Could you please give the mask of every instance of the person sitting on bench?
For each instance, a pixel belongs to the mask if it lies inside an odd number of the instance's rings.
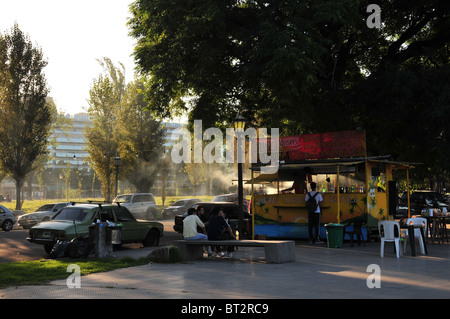
[[[189,240],[195,240],[208,239],[205,226],[198,216],[197,217],[197,212],[195,208],[190,208],[188,211],[188,215],[183,221],[183,233],[184,239]],[[203,235],[202,233],[198,233],[197,228],[197,226],[201,227],[203,231]]]
[[[232,229],[225,219],[225,215],[222,208],[218,211],[214,211],[210,217],[208,221],[208,240],[221,240],[234,239],[235,237],[233,233]],[[234,250],[234,246],[227,246],[226,249],[228,257],[232,257],[232,253]],[[221,246],[216,246],[216,250],[218,250],[220,256],[224,256],[226,254],[222,250]]]

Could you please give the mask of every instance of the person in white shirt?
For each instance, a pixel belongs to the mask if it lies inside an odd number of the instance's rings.
[[[311,184],[311,192],[307,193],[305,197],[305,201],[306,203],[311,196],[316,200],[317,206],[316,210],[313,212],[308,212],[308,226],[309,238],[309,242],[322,243],[324,242],[320,241],[319,233],[320,225],[321,207],[323,200],[322,194],[316,191],[316,183],[312,182]]]
[[[188,215],[183,221],[183,233],[184,239],[189,240],[209,239],[208,238],[206,234],[206,228],[204,224],[197,215],[197,211],[193,208],[188,209]],[[201,227],[203,231],[203,235],[202,233],[198,233],[197,228],[197,226]]]

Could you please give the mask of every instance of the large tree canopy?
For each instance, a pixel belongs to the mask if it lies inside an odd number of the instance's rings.
[[[449,112],[449,75],[450,2],[446,0],[381,0],[376,2],[381,10],[381,28],[369,28],[366,22],[371,13],[366,10],[371,1],[345,0],[340,1],[272,0],[194,0],[181,2],[170,0],[137,0],[131,6],[130,33],[137,41],[134,55],[140,72],[150,76],[146,93],[153,111],[163,117],[187,110],[191,119],[202,119],[206,127],[231,121],[240,110],[252,126],[279,127],[281,135],[354,128],[360,125],[366,129],[370,151],[378,155],[389,153],[395,156],[426,163],[428,168],[433,166],[448,167],[440,159],[449,157],[448,129],[443,119]]]
[[[21,190],[27,176],[35,167],[33,167],[38,157],[46,153],[51,122],[51,108],[46,102],[48,89],[43,70],[47,63],[40,48],[34,46],[28,36],[24,34],[16,23],[10,32],[0,36],[0,163],[2,170],[12,177],[16,183],[16,210],[21,209]]]

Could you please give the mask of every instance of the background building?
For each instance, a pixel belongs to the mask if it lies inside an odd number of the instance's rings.
[[[86,126],[90,126],[92,122],[88,113],[80,113],[73,115],[67,114],[66,118],[71,120],[72,124],[65,127],[56,129],[49,139],[56,141],[48,146],[48,150],[51,157],[48,163],[48,168],[66,168],[69,162],[72,168],[77,167],[81,169],[90,169],[89,164],[86,160],[89,154],[86,149],[86,143],[84,133]],[[165,141],[164,146],[168,149],[176,143],[179,137],[179,135],[175,132],[185,126],[180,123],[164,122],[162,124],[165,130]]]
[[[69,162],[71,166],[89,170],[89,164],[86,160],[87,156],[89,155],[86,149],[86,144],[84,136],[84,131],[86,127],[91,125],[90,116],[86,113],[80,113],[73,115],[67,114],[66,118],[71,120],[72,123],[63,128],[57,128],[49,139],[56,141],[48,146],[49,153],[51,157],[50,161],[48,163],[48,168],[65,168]]]

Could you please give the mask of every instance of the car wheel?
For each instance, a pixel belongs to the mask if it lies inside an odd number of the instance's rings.
[[[14,225],[12,221],[8,219],[9,220],[4,221],[3,226],[2,224],[2,229],[5,231],[9,231],[13,228],[13,224]]]
[[[145,214],[147,219],[147,220],[151,220],[156,219],[156,212],[154,210],[150,209],[148,209]]]
[[[159,242],[159,233],[156,229],[152,229],[147,233],[146,237],[143,242],[144,247],[158,246]]]
[[[47,254],[50,254],[52,252],[53,246],[54,245],[44,245],[44,249]]]

